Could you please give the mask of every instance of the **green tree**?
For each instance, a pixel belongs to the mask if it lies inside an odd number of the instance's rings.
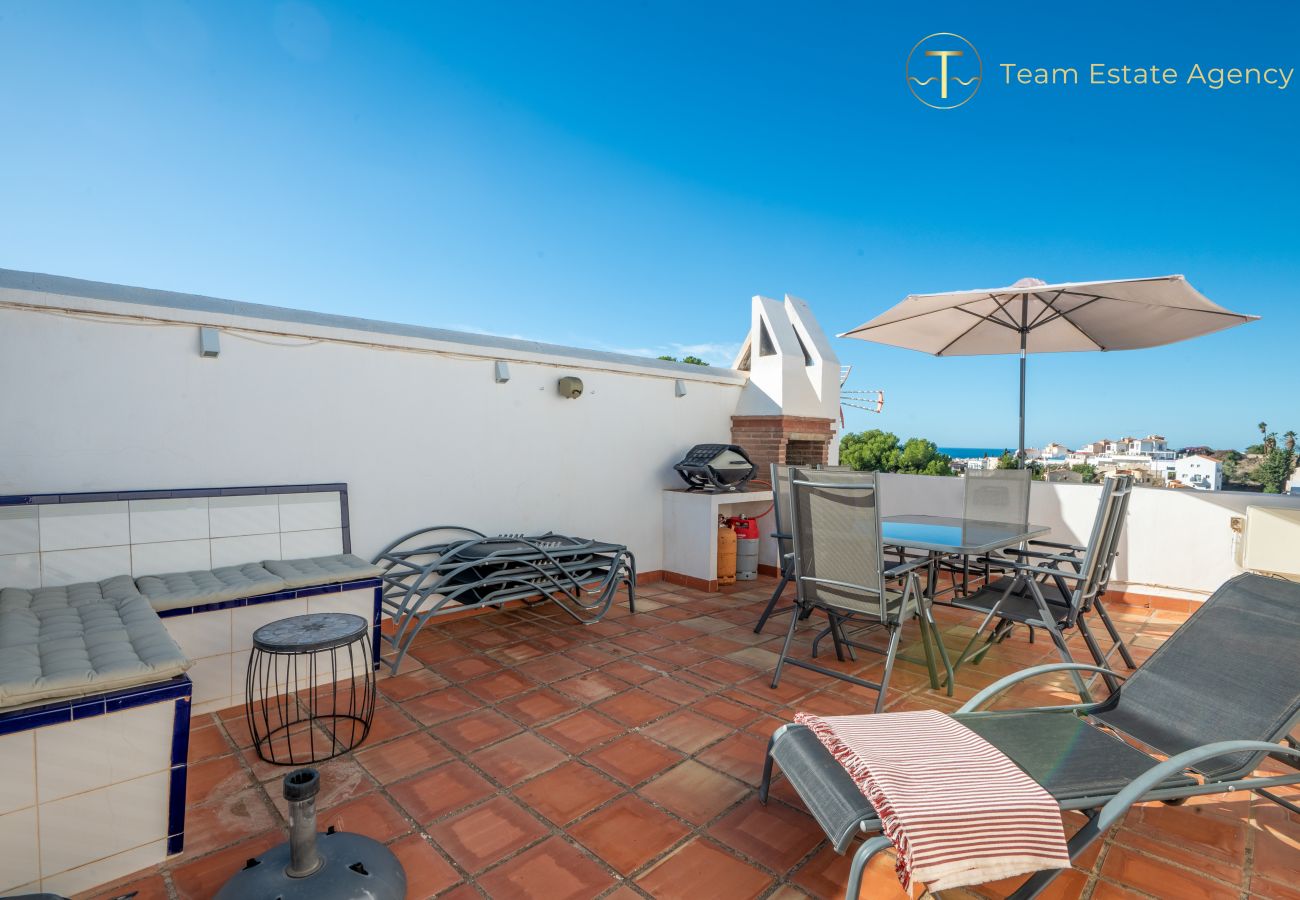
[[[1097,475],[1096,469],[1093,465],[1086,463],[1082,463],[1071,466],[1071,470],[1079,474],[1085,483],[1095,483]]]
[[[1019,468],[1018,462],[1016,456],[1008,451],[1004,451],[998,461],[997,469],[1014,469]]]
[[[679,360],[675,357],[671,355],[659,355],[658,359],[666,361],[679,362],[701,366],[709,366],[709,363],[694,355],[688,355]]]
[[[1291,474],[1295,471],[1297,460],[1295,431],[1288,431],[1283,436],[1283,444],[1279,446],[1277,432],[1268,431],[1267,423],[1261,421],[1258,426],[1263,436],[1263,443],[1248,448],[1248,452],[1257,453],[1263,457],[1258,466],[1245,477],[1261,485],[1265,493],[1282,493]],[[1236,474],[1235,464],[1232,473]]]
[[[897,471],[911,474],[952,475],[951,458],[938,452],[937,446],[934,442],[920,438],[911,438],[903,446],[899,455]]]
[[[840,451],[840,463],[861,471],[895,472],[944,476],[952,474],[950,457],[938,452],[937,446],[933,442],[920,438],[912,438],[902,445],[895,434],[876,429],[864,432],[845,434],[841,440]]]
[[[899,442],[896,435],[876,428],[868,431],[845,434],[841,440],[840,449],[840,463],[861,471],[894,471]]]

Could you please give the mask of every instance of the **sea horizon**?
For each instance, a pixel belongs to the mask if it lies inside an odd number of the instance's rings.
[[[1007,448],[950,447],[939,447],[938,452],[955,459],[974,458],[979,457],[1000,456],[1005,452],[1014,452]]]

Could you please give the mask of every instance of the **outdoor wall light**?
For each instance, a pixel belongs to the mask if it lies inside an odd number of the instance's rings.
[[[211,327],[200,327],[199,332],[199,346],[201,358],[214,358],[218,357],[220,353],[219,338],[219,330]]]
[[[679,398],[685,396],[687,392],[686,386],[684,380],[680,379],[676,379],[674,388],[675,396]]]
[[[494,362],[494,381],[499,384],[507,383],[510,379],[510,374],[508,365],[505,361],[499,360]]]
[[[566,376],[559,379],[557,387],[560,395],[568,399],[577,399],[583,392],[584,387],[582,380],[573,376]]]

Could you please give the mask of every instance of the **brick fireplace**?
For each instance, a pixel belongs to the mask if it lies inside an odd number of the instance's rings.
[[[830,444],[832,440],[834,420],[810,417],[774,415],[770,416],[732,416],[732,441],[745,449],[759,470],[758,477],[767,481],[770,464],[810,466],[827,463]]]

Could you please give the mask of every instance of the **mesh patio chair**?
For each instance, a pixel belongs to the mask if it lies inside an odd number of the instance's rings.
[[[963,518],[968,521],[989,522],[1012,525],[1024,529],[1028,526],[1031,482],[1031,469],[1017,469],[969,470],[963,477]],[[1003,555],[985,554],[974,558],[964,557],[945,560],[939,564],[939,570],[949,575],[952,583],[951,593],[955,596],[969,594],[972,571],[986,584],[993,574],[1002,574],[1009,570],[1011,564]]]
[[[778,611],[776,607],[785,589],[793,577],[793,538],[789,520],[790,498],[790,467],[774,463],[770,466],[773,495],[773,506],[774,530],[770,535],[776,540],[780,559],[780,579],[777,586],[765,607],[754,629],[754,633],[760,633],[770,617],[779,612],[794,611],[794,605]]]
[[[1116,532],[1114,546],[1106,568],[1106,580],[1093,598],[1084,598],[1084,604],[1080,607],[1078,623],[1081,635],[1098,665],[1109,665],[1112,656],[1117,652],[1127,668],[1131,670],[1137,667],[1130,651],[1107,612],[1103,602],[1118,553],[1118,540],[1120,533]],[[1038,559],[1040,565],[1057,568],[1068,566],[1077,572],[1081,570],[1088,546],[1033,538],[1022,550],[1011,549],[1003,552],[1018,558]],[[1133,479],[1132,475],[1115,475],[1123,489],[1120,504],[1116,512],[1121,530],[1126,519],[1129,500],[1132,495]],[[1103,652],[1087,623],[1087,615],[1094,611],[1111,639],[1113,645]],[[1069,591],[1063,582],[1057,582],[1057,592],[1047,598],[1049,602],[1059,602],[1059,597],[1068,595]],[[1106,507],[1106,493],[1104,489],[1099,499],[1097,518],[1101,517]]]
[[[1292,736],[1300,717],[1300,584],[1246,573],[1225,583],[1108,698],[1099,703],[989,711],[983,707],[1011,688],[1045,673],[1103,671],[1102,667],[1076,663],[1046,664],[1009,675],[977,694],[953,716],[993,745],[1051,794],[1062,810],[1083,810],[1088,820],[1068,841],[1070,859],[1075,859],[1118,822],[1134,804],[1157,800],[1176,804],[1190,797],[1236,791],[1251,791],[1300,815],[1300,808],[1271,789],[1300,783],[1300,749]],[[881,832],[880,818],[849,775],[806,726],[787,724],[777,729],[769,744],[759,799],[766,803],[774,762],[779,765],[839,853],[845,853],[856,834]],[[854,855],[846,897],[857,898],[866,864],[890,843],[883,836],[866,839]],[[1036,872],[1010,896],[1016,900],[1037,897],[1060,872]],[[1298,771],[1278,775],[1255,773],[1268,757]]]
[[[1089,541],[1081,559],[1062,557],[1069,565],[1023,551],[1007,564],[1013,573],[988,583],[972,594],[955,599],[953,606],[985,614],[983,620],[954,665],[957,669],[969,658],[980,660],[991,645],[1004,638],[1013,623],[1044,629],[1049,635],[1065,663],[1074,662],[1063,633],[1077,625],[1098,666],[1104,666],[1107,662],[1082,616],[1084,610],[1092,608],[1108,580],[1111,567],[1116,556],[1132,484],[1128,476],[1108,477],[1103,485],[1097,514]],[[996,619],[997,623],[980,650],[972,656],[972,651],[989,623]],[[1104,679],[1113,692],[1118,683],[1107,674]],[[1085,690],[1080,678],[1079,689]]]
[[[904,622],[915,616],[919,619],[932,684],[937,684],[930,637],[938,632],[915,573],[926,561],[890,566],[884,556],[879,510],[879,486],[872,472],[829,472],[795,468],[790,472],[793,572],[797,590],[795,604],[800,613],[826,612],[837,658],[843,661],[853,646],[886,655],[881,681],[876,683],[802,659],[791,658],[790,649],[801,614],[793,615],[773,676],[772,687],[778,686],[783,665],[790,664],[879,691],[876,710],[883,708]],[[855,625],[886,629],[889,635],[887,650],[849,640],[842,627],[851,620]],[[952,670],[944,647],[936,641],[940,657],[950,680]]]

